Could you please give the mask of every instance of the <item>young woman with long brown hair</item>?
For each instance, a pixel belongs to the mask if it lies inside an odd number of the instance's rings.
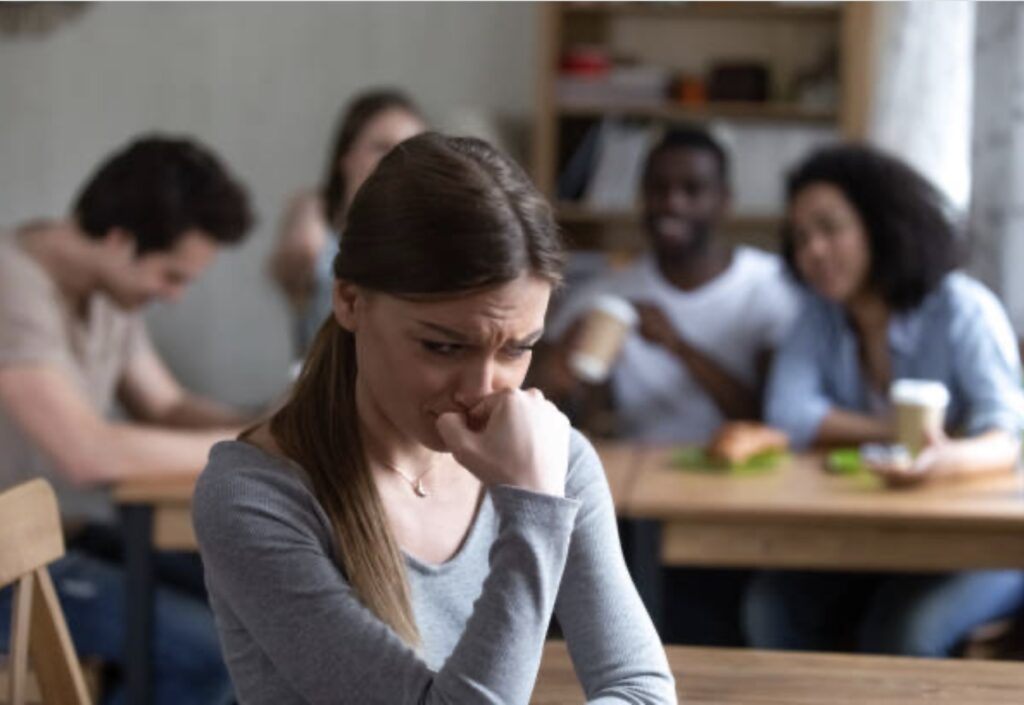
[[[599,460],[591,447],[537,390],[521,390],[534,342],[540,338],[550,292],[559,283],[563,252],[550,208],[516,165],[482,141],[427,133],[403,142],[387,155],[353,200],[334,267],[333,315],[322,326],[289,401],[273,418],[236,441],[217,445],[196,489],[195,524],[227,662],[241,703],[388,703],[528,703],[549,622],[556,615],[591,702],[674,703],[676,698],[662,647],[626,571],[618,545],[612,502]]]

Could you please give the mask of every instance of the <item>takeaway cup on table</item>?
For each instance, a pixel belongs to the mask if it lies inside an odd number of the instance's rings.
[[[928,435],[942,431],[949,402],[949,392],[945,385],[935,381],[911,379],[895,380],[890,389],[890,399],[895,415],[895,430],[897,442],[903,445],[912,457],[916,456],[926,444]]]
[[[600,383],[607,379],[615,362],[619,355],[628,333],[638,323],[638,315],[633,307],[625,298],[609,295],[601,295],[593,299],[588,311],[583,320],[581,328],[569,357],[570,368],[577,377],[589,383]]]

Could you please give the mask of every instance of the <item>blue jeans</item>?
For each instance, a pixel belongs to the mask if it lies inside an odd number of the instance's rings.
[[[907,574],[782,572],[760,573],[751,583],[745,601],[743,619],[750,645],[756,648],[803,650],[845,650],[942,658],[951,655],[976,626],[1011,615],[1024,606],[1024,573],[1013,571],[979,571],[939,574]]]
[[[232,702],[232,687],[222,658],[211,610],[202,600],[178,589],[159,587],[156,593],[154,633],[154,705],[219,705]],[[70,551],[65,557],[51,564],[50,570],[77,652],[83,656],[95,656],[114,666],[122,663],[125,626],[125,576],[120,566],[77,551]],[[7,651],[9,638],[11,589],[0,590],[0,651]],[[102,699],[102,705],[119,705],[125,701],[124,689],[116,684]]]

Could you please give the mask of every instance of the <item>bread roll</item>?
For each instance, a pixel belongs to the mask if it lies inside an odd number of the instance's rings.
[[[783,432],[760,423],[748,422],[731,422],[723,425],[709,446],[707,452],[709,457],[732,464],[743,463],[755,456],[772,451],[782,452],[788,450],[789,446],[787,437]]]

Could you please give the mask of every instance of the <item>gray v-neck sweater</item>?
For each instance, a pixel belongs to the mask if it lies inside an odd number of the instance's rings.
[[[243,442],[216,444],[194,494],[194,522],[206,571],[206,579],[228,667],[241,705],[339,704],[380,705],[475,704],[526,705],[530,699],[550,618],[555,612],[589,703],[676,703],[674,685],[661,644],[626,571],[619,546],[612,501],[600,462],[587,440],[573,432],[565,498],[553,497],[505,486],[490,487],[459,553],[438,567],[406,557],[406,568],[424,650],[417,654],[359,602],[336,562],[329,520],[311,492],[306,476],[296,467]]]

